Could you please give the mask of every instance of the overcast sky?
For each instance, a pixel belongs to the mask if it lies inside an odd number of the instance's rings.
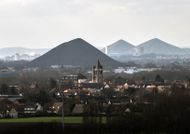
[[[66,41],[79,37],[83,38],[93,45],[98,47],[102,47],[110,44],[121,38],[136,45],[155,37],[156,37],[180,47],[190,47],[190,0],[0,0],[0,48],[5,47],[11,47],[20,46],[34,48],[52,48]]]

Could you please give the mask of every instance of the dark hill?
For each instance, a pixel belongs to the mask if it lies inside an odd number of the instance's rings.
[[[124,65],[112,59],[106,55],[96,48],[91,45],[87,42],[82,39],[78,38],[67,42],[66,42],[56,47],[40,57],[32,61],[29,65],[35,67],[48,67],[52,65],[68,65],[84,67],[90,67],[94,65],[97,61],[99,59],[103,65],[108,67],[111,66],[119,66]]]

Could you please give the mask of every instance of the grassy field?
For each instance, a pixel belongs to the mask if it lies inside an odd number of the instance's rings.
[[[0,119],[0,123],[47,123],[56,122],[60,122],[62,121],[62,117],[35,117],[31,118],[24,118],[8,119]],[[73,123],[80,124],[82,123],[82,117],[65,117],[64,119],[64,123],[68,123],[69,124]]]

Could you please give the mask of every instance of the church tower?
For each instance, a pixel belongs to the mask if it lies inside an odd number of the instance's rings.
[[[97,64],[93,66],[92,73],[92,82],[95,83],[103,83],[103,67],[100,63],[99,59],[98,58]]]

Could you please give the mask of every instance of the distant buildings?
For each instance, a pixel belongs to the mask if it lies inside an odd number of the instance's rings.
[[[39,57],[40,57],[40,54],[28,55],[30,54],[19,54],[17,53],[11,56],[8,56],[4,57],[4,60],[7,61],[18,61],[23,60],[30,61]]]
[[[90,81],[84,76],[81,74],[80,73],[76,75],[77,74],[73,74],[63,75],[61,79],[57,80],[59,81],[59,88],[64,90],[71,89],[79,89],[77,88],[84,89],[101,89],[103,86],[103,67],[100,62],[99,60],[98,60],[96,65],[93,66],[92,71],[92,80]]]
[[[119,67],[115,69],[114,68],[114,73],[119,74],[121,73],[132,74],[140,72],[150,72],[160,70],[160,68],[144,68],[130,67]]]

